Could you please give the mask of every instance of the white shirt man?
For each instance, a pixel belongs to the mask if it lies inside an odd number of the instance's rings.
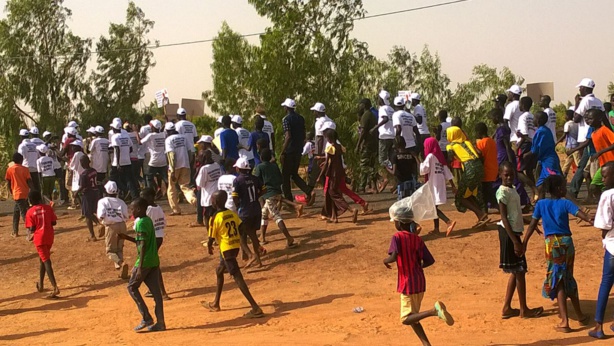
[[[140,127],[138,134],[139,135],[139,139],[141,139],[148,135],[148,134],[152,132],[151,126],[148,124]],[[146,147],[141,143],[140,147],[139,145],[139,150],[138,155],[139,159],[145,159],[145,155],[148,151]]]
[[[273,145],[274,128],[271,122],[267,120],[266,115],[257,114],[264,120],[264,123],[262,131],[265,133],[269,136],[269,146],[272,151],[274,150]]]
[[[186,141],[184,136],[180,134],[175,134],[168,136],[165,140],[165,153],[174,152],[175,162],[174,169],[185,168],[190,168],[188,152],[188,148],[186,146]]]
[[[39,157],[39,153],[37,149],[35,144],[31,142],[29,138],[24,138],[18,147],[17,152],[22,155],[23,161],[22,165],[28,168],[30,172],[37,172],[37,168],[36,163]]]
[[[415,137],[414,128],[417,124],[415,117],[410,113],[403,110],[398,110],[392,114],[392,121],[394,128],[399,125],[401,128],[401,135],[405,141],[406,145],[406,148],[416,147],[416,142]],[[398,98],[398,96],[395,100],[395,105],[397,104]],[[404,102],[403,104],[400,106],[404,106]]]
[[[100,132],[96,132],[98,136],[91,141],[89,151],[90,151],[91,167],[97,171],[97,173],[106,173],[107,171],[109,160],[109,142],[106,138],[102,137],[104,131],[101,126],[98,130],[102,130]]]
[[[594,222],[594,227],[608,232],[602,240],[603,248],[612,256],[614,256],[614,189],[610,189],[603,192],[600,198]]]
[[[153,132],[148,134],[140,140],[142,144],[146,149],[150,155],[148,166],[153,167],[164,167],[168,165],[167,158],[165,153],[166,145],[165,147],[166,135],[162,132]]]
[[[523,135],[527,135],[529,139],[533,139],[535,134],[534,115],[529,112],[525,112],[521,114],[518,120],[518,126],[517,130]],[[521,141],[521,137],[517,136],[517,143]]]
[[[519,140],[516,133],[518,129],[518,120],[522,113],[519,108],[519,100],[513,100],[505,107],[504,120],[508,121],[511,132],[510,140],[513,142],[517,142]],[[508,96],[510,93],[518,96],[522,94],[522,89],[517,85],[513,85],[507,90]]]
[[[425,108],[419,103],[414,105],[413,112],[414,118],[422,117],[422,123],[417,123],[418,130],[421,135],[425,135],[430,134],[430,129],[429,131],[428,125],[427,116]],[[410,97],[412,101],[415,100],[420,101],[421,97],[419,93],[411,93]]]
[[[129,132],[127,132],[132,144],[132,149],[129,156],[131,161],[135,161],[138,160],[139,143],[137,133],[133,131]]]
[[[36,163],[37,168],[37,172],[43,177],[55,177],[54,162],[53,158],[45,155],[39,158]],[[46,145],[43,144],[38,147],[39,151],[46,153],[48,149],[47,149]]]
[[[222,190],[227,192],[227,200],[225,206],[228,209],[237,212],[232,196],[234,180],[236,179],[236,176],[232,174],[226,174],[220,176],[218,180],[218,190]]]
[[[194,124],[187,120],[179,120],[175,125],[176,131],[185,138],[186,148],[191,152],[195,152],[195,148],[194,145],[195,141],[195,137],[197,137],[197,132],[196,128]]]
[[[127,166],[131,165],[130,155],[130,151],[133,145],[132,141],[127,132],[124,130],[120,132],[113,134],[109,145],[113,150],[113,159],[111,165],[114,167]],[[120,150],[116,150],[117,147]]]
[[[588,110],[596,108],[601,110],[605,110],[602,101],[597,98],[592,93],[584,96],[581,100],[575,112],[581,116],[581,120],[578,124],[578,143],[586,142],[586,138],[590,126],[585,122],[584,117],[588,111]]]
[[[556,112],[554,112],[554,110],[550,108],[548,108],[544,109],[544,111],[548,116],[548,121],[546,125],[550,130],[556,143],[557,140],[556,135]]]
[[[240,146],[239,151],[239,158],[244,158],[249,162],[250,160],[254,160],[254,156],[252,151],[245,148],[249,148],[249,142],[250,132],[242,127],[242,117],[238,115],[234,115],[231,120],[233,124],[234,129],[237,134]]]
[[[220,165],[216,162],[209,164],[207,164],[200,168],[199,172],[196,178],[196,181],[201,190],[201,207],[209,207],[212,205],[211,200],[211,196],[214,192],[218,190],[218,180],[221,175],[221,169]]]
[[[383,105],[379,107],[378,114],[378,124],[382,122],[386,117],[389,121],[379,127],[378,131],[380,140],[389,139],[394,139],[394,130],[392,122],[392,117],[394,110],[388,105]]]

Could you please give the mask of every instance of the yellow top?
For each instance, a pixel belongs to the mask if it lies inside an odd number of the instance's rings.
[[[240,248],[240,244],[239,225],[241,224],[241,220],[237,214],[230,210],[226,210],[216,213],[215,217],[210,219],[208,234],[209,238],[214,238],[219,246],[222,254],[226,251],[234,249]]]

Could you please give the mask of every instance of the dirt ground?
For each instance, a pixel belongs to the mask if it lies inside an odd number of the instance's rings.
[[[394,229],[386,211],[395,198],[391,194],[366,196],[376,212],[360,218],[357,225],[350,223],[349,215],[344,215],[339,224],[327,224],[319,220],[317,207],[307,209],[307,215],[299,219],[286,214],[287,226],[300,244],[299,248],[286,250],[284,239],[275,226],[271,226],[268,253],[264,258],[264,269],[243,273],[253,295],[266,313],[265,318],[250,321],[241,317],[250,308],[231,278],[227,279],[221,303],[223,311],[214,314],[202,307],[200,302],[213,300],[215,285],[214,268],[218,261],[217,255],[209,256],[199,242],[205,238],[204,228],[189,228],[188,224],[196,218],[194,214],[168,218],[167,234],[161,252],[162,268],[167,289],[173,299],[164,303],[167,332],[137,334],[131,330],[141,320],[137,309],[112,263],[104,254],[104,242],[86,243],[86,224],[77,221],[78,212],[72,211],[59,217],[52,259],[61,294],[59,299],[49,300],[35,290],[38,273],[38,258],[34,246],[22,236],[16,239],[10,237],[11,221],[9,216],[0,217],[0,344],[174,344],[270,345],[275,344],[320,345],[363,345],[420,344],[411,329],[399,323],[399,296],[396,292],[396,269],[388,270],[383,264]],[[432,221],[423,223],[423,238],[436,260],[436,264],[426,270],[427,287],[422,310],[430,308],[436,300],[444,301],[457,322],[452,328],[435,318],[424,320],[423,325],[433,345],[579,345],[599,342],[587,336],[588,327],[580,327],[575,320],[571,322],[573,333],[561,334],[554,331],[557,320],[556,304],[541,297],[541,286],[545,273],[542,240],[536,234],[527,255],[530,271],[527,276],[527,292],[529,307],[544,306],[545,314],[541,318],[529,320],[514,318],[504,321],[500,317],[507,276],[498,269],[499,249],[496,229],[475,231],[468,228],[477,221],[472,214],[460,214],[445,205],[446,214],[458,223],[457,229],[449,239],[425,235],[432,229]],[[577,251],[575,269],[583,309],[593,316],[600,279],[603,254],[599,231],[590,226],[579,226],[571,221]],[[124,252],[129,264],[135,261],[135,247],[128,242]],[[353,309],[359,306],[365,308],[363,313],[354,313]],[[608,322],[614,311],[611,306],[607,312]],[[146,299],[153,315],[153,300]]]

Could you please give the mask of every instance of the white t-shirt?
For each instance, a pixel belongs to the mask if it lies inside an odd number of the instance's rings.
[[[611,255],[614,256],[614,189],[610,189],[602,192],[596,213],[594,223],[594,227],[604,230],[609,230],[602,242],[603,246]]]
[[[61,144],[64,144],[68,138],[68,136],[65,132],[62,136],[61,140]],[[78,134],[76,136],[77,139],[82,140],[83,140],[82,136]],[[110,139],[110,134],[109,137]]]
[[[115,149],[113,149],[113,155],[112,166],[116,167],[121,166],[126,166],[131,164],[130,155],[130,150],[133,146],[132,141],[130,137],[126,131],[121,131],[123,132],[113,134],[109,146],[113,148],[119,148],[119,152],[120,158],[117,157]]]
[[[32,143],[29,139],[25,139],[19,144],[17,152],[23,156],[23,161],[22,166],[29,168],[29,172],[37,172],[37,168],[36,164],[39,157],[39,154],[34,143]]]
[[[152,133],[152,131],[151,126],[147,125],[143,125],[139,130],[139,138],[142,139],[150,133]],[[144,159],[145,155],[148,151],[146,147],[141,143],[141,145],[139,145],[138,158],[140,159]]]
[[[132,131],[133,132],[128,132],[128,136],[130,137],[132,145],[132,151],[131,151],[129,156],[130,156],[131,161],[137,160],[138,158],[139,145],[138,138],[136,132]]]
[[[119,198],[113,197],[104,197],[99,200],[97,206],[97,216],[103,225],[109,225],[124,222],[129,218],[128,213],[128,208],[125,202]]]
[[[185,137],[179,134],[174,134],[165,139],[165,153],[174,152],[175,160],[175,169],[182,168],[190,168],[188,153],[188,149],[186,148],[186,144]]]
[[[43,144],[45,144],[45,140],[44,142],[41,138],[35,137],[34,137],[30,139],[30,142],[36,145],[37,146]]]
[[[395,129],[395,135],[396,133],[396,126],[401,126],[401,135],[404,139],[406,143],[406,148],[416,147],[415,135],[413,129],[417,124],[415,117],[410,113],[403,110],[400,110],[393,113],[392,118],[393,125]]]
[[[264,121],[264,125],[262,131],[268,135],[269,137],[269,146],[272,151],[274,150],[273,147],[272,139],[274,131],[274,129],[272,123],[265,118],[261,116],[261,117]]]
[[[427,117],[426,111],[425,111],[424,107],[420,104],[419,104],[414,107],[414,115],[415,117],[422,116],[422,124],[417,124],[418,129],[420,134],[430,134],[430,132],[428,128]]]
[[[574,120],[568,120],[564,125],[564,132],[566,135],[566,140],[565,144],[567,149],[573,149],[577,147],[578,147],[577,137],[578,135],[578,124],[573,121]]]
[[[451,123],[447,121],[446,122],[442,122],[440,125],[442,128],[440,136],[439,144],[440,148],[443,152],[447,150],[447,146],[449,143],[447,139],[447,132],[446,132],[449,127],[451,127]]]
[[[111,140],[114,134],[113,129],[112,129],[108,131],[108,139],[110,143],[111,141]],[[129,133],[124,129],[122,128],[120,131],[120,133],[125,134]]]
[[[54,159],[48,156],[42,156],[36,161],[37,169],[38,173],[42,175],[44,177],[55,177],[55,171],[53,167],[54,163]]]
[[[250,132],[244,128],[240,127],[235,129],[235,131],[237,134],[239,141],[239,145],[242,147],[248,148],[248,147]],[[253,151],[241,148],[239,150],[239,157],[248,160],[253,160],[254,158]]]
[[[98,137],[93,139],[90,145],[89,152],[90,150],[91,167],[95,169],[99,173],[106,173],[107,171],[109,160],[109,142],[106,138]]]
[[[311,159],[315,153],[315,146],[313,142],[309,141],[307,141],[304,146],[303,149],[302,156],[307,155],[309,159]]]
[[[208,207],[212,205],[211,200],[211,196],[214,192],[218,190],[218,180],[221,175],[221,166],[217,163],[211,163],[213,164],[208,164],[201,167],[198,174],[196,178],[196,184],[200,187],[201,195],[201,206]]]
[[[394,112],[393,108],[389,106],[385,105],[380,107],[378,113],[378,125],[383,119],[383,117],[387,117],[389,121],[387,122],[378,129],[379,135],[378,139],[394,139],[395,136],[394,129],[392,122],[392,116]]]
[[[578,135],[578,143],[586,142],[586,138],[590,126],[585,123],[584,117],[587,111],[595,108],[599,109],[604,110],[604,107],[602,101],[595,97],[594,94],[589,94],[584,96],[580,102],[577,109],[576,108],[575,113],[581,115],[581,119],[578,124],[579,128]]]
[[[80,175],[84,170],[80,162],[81,158],[86,154],[81,151],[77,151],[79,152],[75,152],[71,161],[69,164],[69,169],[73,171],[72,178],[71,187],[71,191],[78,191],[80,186],[79,185]]]
[[[518,119],[518,125],[517,129],[521,134],[526,135],[532,140],[535,134],[534,115],[529,112],[524,112]],[[517,142],[520,142],[521,138],[517,136]]]
[[[441,164],[437,158],[431,153],[430,153],[420,165],[420,175],[428,175],[428,183],[430,186],[437,206],[446,204],[447,200],[446,185],[449,180],[454,179],[447,165]]]
[[[185,120],[179,120],[175,125],[176,131],[180,134],[185,138],[187,147],[190,152],[195,152],[194,142],[194,138],[197,137],[197,131],[195,125],[189,121]]]
[[[226,174],[220,176],[218,180],[218,190],[222,190],[227,192],[228,197],[225,206],[228,209],[237,212],[234,202],[232,198],[233,186],[234,181],[236,178],[236,176],[231,174]]]
[[[326,115],[317,118],[315,122],[315,136],[323,136],[323,132],[327,129],[336,129],[336,125],[334,121]]]
[[[518,141],[518,137],[517,137],[516,133],[518,129],[518,119],[522,113],[519,108],[519,100],[514,100],[507,105],[505,109],[504,118],[506,120],[508,120],[511,132],[510,139],[512,141]]]
[[[548,121],[546,125],[550,130],[552,132],[553,138],[556,144],[557,139],[556,136],[556,122],[557,118],[556,117],[556,113],[551,108],[547,108],[543,110],[548,116]]]
[[[152,167],[163,167],[168,164],[167,159],[165,152],[165,143],[166,137],[163,132],[154,132],[148,134],[140,140],[145,148],[149,151],[150,157],[148,165]]]
[[[219,137],[219,136],[224,130],[224,128],[222,127],[218,128],[214,131],[214,138]]]
[[[152,220],[154,227],[156,238],[163,238],[165,234],[166,220],[164,212],[161,206],[157,205],[158,206],[148,206],[147,208],[146,215]],[[136,227],[136,222],[134,224]]]

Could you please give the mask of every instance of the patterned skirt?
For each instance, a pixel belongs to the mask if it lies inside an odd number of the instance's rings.
[[[552,235],[545,238],[545,254],[547,265],[547,272],[543,287],[542,293],[543,297],[553,300],[557,298],[557,286],[562,284],[567,297],[578,297],[578,292],[577,283],[573,276],[573,272],[575,253],[575,248],[571,236]]]
[[[468,209],[462,205],[461,201],[472,196],[476,198],[478,202],[478,206],[483,210],[485,206],[484,200],[482,194],[482,180],[484,173],[483,163],[478,159],[474,159],[463,163],[464,167],[458,186],[457,192],[455,198],[455,205],[458,211],[464,213]]]

